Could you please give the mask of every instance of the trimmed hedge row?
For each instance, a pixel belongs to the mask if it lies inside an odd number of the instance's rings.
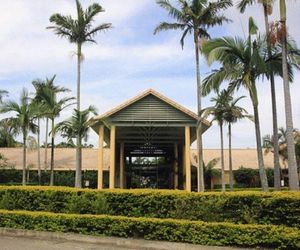
[[[0,185],[22,185],[22,170],[16,169],[4,169],[0,167]],[[54,186],[65,186],[74,187],[75,183],[75,171],[71,170],[59,170],[54,172]],[[98,171],[94,170],[86,170],[82,172],[82,180],[85,185],[85,181],[89,181],[89,188],[97,188],[97,177]],[[29,185],[38,185],[38,175],[37,170],[28,170],[27,173]],[[41,185],[49,185],[50,181],[50,171],[41,171]],[[103,171],[103,176],[104,186],[108,188],[108,171]]]
[[[102,191],[83,189],[51,187],[14,187],[0,186],[0,209],[15,210],[44,211],[59,213],[94,214],[101,214],[118,215],[134,217],[176,218],[177,219],[198,220],[210,222],[229,222],[247,224],[269,224],[282,225],[300,228],[300,192],[274,192],[268,193],[253,191],[248,191],[221,193],[188,193],[184,191],[158,190],[106,190]]]
[[[223,246],[228,245],[232,246],[253,247],[257,246],[262,247],[270,247],[280,249],[300,249],[300,231],[294,228],[290,228],[282,226],[264,225],[237,225],[230,223],[211,223],[194,221],[167,219],[143,218],[134,218],[119,216],[97,215],[84,215],[58,214],[42,212],[12,211],[0,210],[0,227],[50,231],[57,232],[69,232],[93,235],[100,235],[126,237],[143,238],[149,240],[161,240],[190,243],[205,245]]]

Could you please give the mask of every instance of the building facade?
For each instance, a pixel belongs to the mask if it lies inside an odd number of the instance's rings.
[[[191,157],[190,148],[192,143],[197,140],[196,131],[198,118],[196,114],[152,89],[149,89],[108,112],[102,115],[93,118],[94,122],[93,128],[99,137],[98,168],[98,189],[103,189],[104,151],[104,147],[109,147],[109,188],[132,188],[136,176],[142,177],[141,182],[151,182],[155,188],[184,189],[191,192]],[[201,125],[203,134],[209,127],[210,123],[204,120]]]

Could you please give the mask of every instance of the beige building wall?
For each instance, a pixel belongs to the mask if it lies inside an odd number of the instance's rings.
[[[240,166],[256,169],[257,165],[256,149],[233,149],[232,153],[233,157],[233,169],[239,169]],[[69,148],[56,148],[55,151],[55,169],[60,170],[75,170],[75,149]],[[83,170],[97,170],[98,164],[98,149],[92,149],[82,149],[83,157]],[[18,169],[22,169],[22,148],[0,148],[0,153],[4,155],[8,160],[8,162],[13,164]],[[212,159],[220,157],[220,150],[216,149],[205,149],[204,152],[204,162],[206,163]],[[32,165],[35,170],[37,167],[37,151],[28,151],[27,160],[27,165]],[[265,165],[268,168],[273,168],[273,160],[272,153],[264,155]],[[109,170],[109,149],[105,148],[104,151],[104,170]],[[191,149],[191,161],[192,165],[197,166],[196,162],[196,151]],[[225,170],[229,170],[228,161],[228,150],[225,150]],[[41,149],[41,156],[42,168],[44,168],[44,149]],[[50,149],[48,149],[48,162],[50,159]],[[220,161],[215,168],[220,169]]]

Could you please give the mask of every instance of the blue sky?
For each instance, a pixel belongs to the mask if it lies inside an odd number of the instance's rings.
[[[153,36],[153,30],[160,21],[170,20],[165,11],[157,6],[154,0],[81,0],[84,7],[94,2],[99,2],[107,11],[98,16],[96,23],[111,22],[115,28],[107,32],[99,34],[96,39],[98,43],[86,45],[83,50],[85,58],[82,68],[82,107],[84,108],[91,104],[95,105],[100,113],[107,111],[120,103],[146,89],[152,88],[196,112],[196,90],[194,54],[193,44],[191,38],[187,39],[183,51],[179,43],[180,33],[175,31],[166,32]],[[57,83],[71,89],[70,95],[75,96],[76,70],[76,59],[73,55],[76,46],[69,44],[66,40],[56,37],[51,31],[46,29],[50,15],[57,12],[64,14],[75,14],[75,0],[45,0],[41,1],[33,0],[1,0],[0,6],[2,11],[0,18],[0,46],[1,50],[0,71],[0,88],[8,90],[10,94],[9,98],[17,99],[23,86],[33,91],[31,83],[33,79],[49,77],[57,74]],[[263,31],[263,19],[261,5],[256,5],[248,9],[247,14],[240,15],[234,6],[225,13],[234,22],[210,30],[212,38],[226,35],[243,37],[247,29],[248,16],[252,15]],[[272,133],[271,109],[269,87],[268,82],[258,82],[262,134]],[[233,146],[237,148],[255,147],[254,125],[249,121],[244,121],[234,126]],[[300,1],[288,1],[289,27],[289,34],[300,44],[299,16],[300,12]],[[291,85],[294,117],[294,126],[300,129],[300,84],[300,72],[295,74],[295,83]],[[204,148],[219,148],[218,128],[215,124],[204,136]],[[279,125],[284,126],[284,117],[282,79],[276,79],[278,98]],[[201,62],[201,76],[204,77],[210,70],[202,57]],[[248,97],[240,103],[252,114],[252,108]],[[97,145],[97,135],[91,131],[89,142]],[[72,108],[64,111],[58,121],[70,116]],[[271,20],[278,19],[277,1]],[[210,106],[210,96],[203,99],[203,106]],[[248,94],[242,91],[236,95],[243,95]]]

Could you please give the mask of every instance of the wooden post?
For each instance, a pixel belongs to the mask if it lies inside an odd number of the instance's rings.
[[[191,127],[187,126],[185,128],[185,157],[186,177],[186,191],[191,192],[191,170],[190,153],[190,128]]]
[[[178,145],[176,142],[174,145],[174,189],[178,189]]]
[[[121,142],[120,147],[120,188],[124,189],[124,177],[125,175],[124,176],[125,170],[124,166],[125,161],[124,156],[124,142]]]
[[[186,188],[186,168],[185,153],[185,145],[182,145],[182,166],[183,170],[182,173],[183,175],[182,178],[183,176],[182,180],[182,184],[184,191]]]
[[[99,189],[103,189],[103,174],[104,156],[103,148],[104,140],[104,127],[102,124],[99,128],[99,140],[98,157],[98,184],[97,188]]]
[[[109,188],[111,189],[115,188],[115,150],[116,134],[116,130],[115,126],[111,126],[110,133],[110,162],[109,179]]]

